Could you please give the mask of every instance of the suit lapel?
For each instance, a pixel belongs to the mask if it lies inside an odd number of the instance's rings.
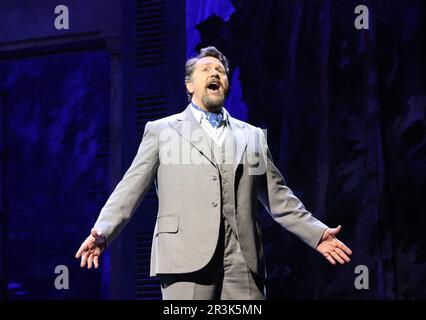
[[[210,146],[207,139],[211,139],[205,131],[201,126],[196,120],[190,109],[192,107],[188,106],[182,113],[178,114],[177,119],[178,121],[169,122],[170,126],[175,130],[205,157],[217,168],[217,165],[215,160]]]
[[[239,163],[240,163],[248,142],[247,129],[245,125],[238,123],[240,122],[235,121],[235,119],[230,116],[229,117],[229,121],[231,126],[233,139],[234,149],[235,154],[234,155],[234,173],[237,168]]]
[[[177,119],[179,121],[173,121],[169,122],[170,126],[175,130],[205,157],[217,168],[217,164],[210,145],[208,141],[211,139],[195,118],[190,109],[192,107],[188,106],[182,113],[178,114]],[[231,127],[227,134],[232,136],[234,148],[234,173],[239,163],[240,163],[248,142],[248,130],[245,125],[229,116],[229,122]],[[232,134],[229,133],[232,130]]]

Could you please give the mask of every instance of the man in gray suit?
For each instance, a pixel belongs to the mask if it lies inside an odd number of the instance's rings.
[[[190,103],[182,113],[147,123],[141,144],[131,165],[105,204],[89,236],[83,243],[76,254],[76,258],[81,258],[81,267],[98,267],[100,254],[113,240],[126,224],[141,201],[155,178],[159,206],[151,253],[151,275],[160,277],[163,299],[264,299],[264,283],[265,273],[261,231],[257,219],[257,198],[261,201],[274,220],[324,256],[332,264],[349,262],[350,249],[335,237],[341,227],[329,228],[312,215],[286,185],[285,181],[273,162],[263,130],[231,117],[223,105],[229,89],[229,68],[227,58],[213,46],[201,50],[198,56],[187,61],[185,83]]]

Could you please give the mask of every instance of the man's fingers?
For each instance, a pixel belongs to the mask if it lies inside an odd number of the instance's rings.
[[[341,264],[342,264],[346,263],[344,261],[336,252],[333,251],[329,254],[331,254],[331,256]]]
[[[346,253],[339,248],[336,248],[335,250],[338,255],[344,260],[346,260],[344,261],[348,263],[350,262],[350,258],[346,255]]]
[[[80,266],[83,268],[85,267],[86,263],[89,253],[90,252],[86,251],[82,254],[81,261],[81,262]]]
[[[333,265],[337,264],[336,263],[336,261],[331,257],[332,256],[328,254],[324,256],[326,257],[326,259]]]
[[[93,259],[94,265],[96,270],[98,268],[99,264],[98,260],[98,256],[96,254]]]
[[[347,254],[350,255],[352,255],[352,252],[345,244],[340,241],[339,242],[338,247],[342,250]]]
[[[87,248],[86,242],[84,242],[80,247],[77,252],[75,256],[75,258],[79,259],[80,258],[82,254]]]
[[[330,234],[324,238],[327,238],[321,242],[317,248],[331,264],[335,265],[337,262],[341,264],[349,263],[350,261],[349,255],[353,254],[350,249],[334,236],[336,234],[341,230],[341,225],[336,228],[332,229],[327,229],[326,233]]]
[[[328,229],[328,235],[331,235],[332,237],[336,237],[334,236],[337,235],[341,230],[341,226],[339,225],[338,227],[334,228],[332,228]]]
[[[87,262],[88,264],[88,269],[91,269],[92,268],[93,254],[91,254],[93,253],[89,254]]]

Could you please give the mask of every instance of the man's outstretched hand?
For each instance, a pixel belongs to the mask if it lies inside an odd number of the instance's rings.
[[[99,263],[99,257],[105,248],[106,241],[104,236],[98,231],[92,229],[90,234],[82,244],[77,252],[75,256],[78,260],[81,256],[81,262],[80,266],[83,268],[85,267],[87,261],[87,268],[91,270],[92,263],[97,270]]]
[[[340,224],[337,228],[328,228],[324,233],[316,249],[318,251],[332,264],[335,265],[337,260],[340,264],[344,264],[350,262],[349,256],[353,253],[345,244],[340,241],[335,237],[341,230]]]

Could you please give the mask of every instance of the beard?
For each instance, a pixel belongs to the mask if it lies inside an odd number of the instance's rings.
[[[220,112],[224,104],[225,98],[225,94],[221,92],[210,94],[209,92],[205,92],[205,93],[202,98],[202,101],[204,105],[209,112]]]

